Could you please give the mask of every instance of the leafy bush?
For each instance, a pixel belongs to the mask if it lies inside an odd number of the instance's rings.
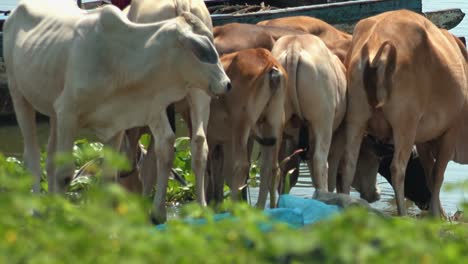
[[[452,224],[406,218],[381,218],[358,209],[350,210],[334,218],[303,229],[294,229],[283,224],[268,222],[264,215],[245,204],[228,205],[223,209],[230,211],[237,218],[218,221],[213,220],[214,212],[208,208],[201,208],[196,205],[188,205],[182,211],[182,217],[203,217],[207,219],[207,225],[189,225],[178,219],[170,220],[165,230],[158,230],[149,224],[148,213],[150,206],[147,200],[127,193],[114,184],[93,185],[78,202],[72,202],[61,196],[47,195],[34,195],[29,192],[31,178],[17,161],[0,156],[0,263],[370,263],[374,262],[391,263],[438,263],[442,262],[465,263],[468,259],[468,227],[464,224]],[[262,223],[271,225],[266,232],[260,227]]]

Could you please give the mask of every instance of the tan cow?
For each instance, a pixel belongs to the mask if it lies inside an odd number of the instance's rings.
[[[213,31],[214,37],[214,43],[217,50],[220,55],[234,52],[246,49],[257,48],[264,48],[271,51],[276,40],[285,35],[291,35],[304,34],[304,32],[296,30],[285,29],[277,27],[266,26],[238,23],[231,23],[220,26],[214,27]]]
[[[202,205],[206,205],[205,194],[203,190],[208,150],[206,138],[206,132],[210,109],[210,96],[204,92],[198,89],[191,89],[181,104],[189,106],[188,111],[191,118],[191,138],[192,168],[196,177],[196,193],[197,201]],[[127,9],[129,20],[140,23],[144,23],[155,22],[176,17],[180,13],[185,11],[193,14],[202,20],[210,32],[209,38],[212,42],[212,22],[208,11],[203,0],[133,0],[131,4]],[[155,160],[160,159],[159,163],[172,165],[173,156],[169,156],[165,153],[160,153],[154,158],[155,153],[150,152],[142,162],[140,173],[143,184],[143,195],[150,195],[157,179],[157,191],[158,203],[162,203],[166,193],[167,183],[171,166],[159,169],[156,176],[156,165]],[[140,134],[137,132],[130,132],[133,134]],[[161,115],[167,115],[164,111]],[[151,147],[154,141],[152,140]]]
[[[388,12],[362,20],[357,25],[354,32],[352,46],[346,60],[348,75],[348,107],[346,119],[347,129],[346,144],[344,160],[343,191],[348,194],[354,174],[361,141],[365,132],[374,135],[383,142],[393,142],[395,147],[394,155],[391,166],[392,180],[396,196],[399,215],[406,215],[406,208],[404,202],[404,173],[414,144],[416,143],[421,160],[426,163],[429,173],[428,181],[432,194],[430,210],[435,216],[443,213],[440,202],[439,195],[445,169],[454,152],[455,143],[459,135],[463,111],[467,101],[468,83],[467,53],[461,42],[447,32],[439,29],[423,16],[406,10]]]
[[[345,58],[351,44],[352,36],[335,28],[331,25],[319,19],[306,16],[294,16],[292,17],[286,17],[262,21],[256,24],[259,25],[277,27],[292,30],[302,31],[319,37],[332,52],[339,57],[342,62]]]
[[[221,57],[224,68],[231,80],[233,88],[231,92],[212,100],[210,119],[208,126],[208,140],[210,148],[210,159],[211,169],[210,180],[213,188],[209,188],[210,195],[219,201],[223,199],[223,185],[225,179],[231,190],[231,198],[237,201],[240,188],[245,185],[247,176],[249,172],[249,160],[248,141],[250,136],[255,136],[262,144],[262,162],[260,183],[263,189],[272,185],[271,178],[278,173],[277,154],[276,149],[281,139],[281,133],[283,121],[283,112],[284,96],[286,85],[286,74],[283,68],[267,49],[249,49],[225,55]],[[219,147],[221,147],[224,158],[219,158]],[[259,200],[259,205],[262,209],[262,205]]]
[[[185,12],[180,17],[159,23],[137,24],[130,22],[115,6],[107,6],[90,12],[82,11],[72,1],[52,0],[26,0],[21,2],[4,23],[4,52],[10,91],[13,101],[17,118],[24,138],[25,162],[35,177],[34,191],[38,192],[40,188],[39,148],[36,139],[35,110],[51,117],[51,129],[48,148],[49,159],[55,154],[70,153],[78,128],[91,128],[101,140],[118,149],[124,129],[148,125],[153,133],[159,136],[155,149],[159,153],[173,153],[173,147],[166,144],[173,141],[173,135],[166,125],[165,115],[160,115],[170,103],[180,100],[194,87],[216,94],[226,93],[230,82],[223,69],[214,46],[208,37],[210,33],[206,26],[195,16]],[[64,191],[71,179],[73,172],[73,164],[60,165],[52,174],[52,163],[48,161],[49,191]],[[165,220],[165,203],[153,207],[157,220]]]
[[[327,161],[330,156],[330,174],[336,174],[339,158],[340,144],[343,138],[340,127],[346,111],[346,79],[344,66],[337,56],[332,53],[318,37],[307,34],[308,35],[287,36],[280,38],[275,44],[272,53],[286,69],[289,77],[286,100],[284,108],[285,114],[285,120],[289,122],[286,128],[285,133],[293,137],[299,134],[293,120],[295,119],[306,125],[308,129],[309,140],[308,163],[315,187],[320,190],[328,191],[328,170]],[[264,193],[260,189],[260,195],[263,199]],[[334,142],[332,147],[332,137]]]

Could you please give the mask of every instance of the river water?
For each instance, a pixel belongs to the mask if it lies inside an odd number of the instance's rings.
[[[0,125],[0,152],[8,156],[20,156],[22,149],[22,140],[19,130],[16,126],[6,125]],[[374,207],[391,214],[396,213],[396,208],[394,200],[394,193],[392,187],[388,184],[384,178],[379,176],[378,183],[381,190],[381,200],[373,204]],[[462,200],[468,201],[468,193],[461,190],[450,190],[452,191],[443,190],[441,197],[442,203],[448,214],[451,215],[459,209],[459,205]],[[452,8],[460,8],[468,15],[468,0],[449,0],[445,1],[429,0],[423,0],[423,11],[429,11]],[[461,165],[450,162],[446,171],[445,176],[444,186],[451,183],[457,183],[468,179],[468,165]],[[291,190],[293,194],[306,197],[311,195],[313,191],[311,187],[307,187],[309,179],[308,177],[302,177],[301,180],[307,182],[300,187],[296,187]],[[460,25],[450,31],[457,36],[468,36],[468,18],[465,18]],[[47,125],[43,123],[38,126],[39,139],[42,145],[45,146],[48,130]],[[18,0],[0,0],[0,10],[8,9],[15,4]],[[419,210],[412,203],[408,203],[409,214],[419,214]],[[250,194],[252,200],[256,200],[256,191],[254,188]],[[359,195],[357,193],[353,193],[354,197]],[[177,126],[181,128],[186,126]]]
[[[381,199],[371,205],[372,206],[389,214],[397,214],[393,188],[380,174],[378,177],[378,185],[381,191]],[[458,190],[442,190],[441,195],[441,202],[448,215],[453,215],[460,207],[461,201],[468,201],[468,191]],[[423,12],[454,8],[460,8],[466,15],[468,13],[468,0],[449,0],[445,1],[429,0],[423,0]],[[468,180],[468,165],[462,165],[452,162],[450,162],[445,173],[444,186],[446,186]],[[302,174],[303,171],[307,171],[304,164],[301,168],[301,180],[305,183],[298,187],[292,188],[291,193],[298,196],[309,197],[314,193],[310,186],[310,180],[306,173]],[[455,35],[468,37],[468,14],[467,16],[459,25],[450,31]],[[411,202],[407,202],[408,212],[411,215],[417,215],[421,211]],[[256,190],[253,190],[250,194],[252,200],[256,201]],[[350,195],[358,197],[358,193],[354,192]]]

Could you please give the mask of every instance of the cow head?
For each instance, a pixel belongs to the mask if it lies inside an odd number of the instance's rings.
[[[368,137],[364,137],[361,146],[356,168],[355,176],[352,185],[360,194],[360,197],[364,199],[370,203],[374,202],[380,199],[380,191],[376,183],[377,179],[377,174],[379,166],[379,156],[376,155],[374,151],[371,139]]]
[[[230,80],[226,74],[221,63],[217,52],[212,42],[212,36],[200,19],[188,13],[184,13],[182,17],[185,22],[178,27],[177,38],[180,49],[177,50],[179,58],[178,70],[181,74],[184,80],[191,86],[203,89],[209,93],[217,95],[225,93],[231,89],[231,84]]]

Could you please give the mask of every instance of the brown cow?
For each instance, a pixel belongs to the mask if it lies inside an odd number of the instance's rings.
[[[461,42],[447,32],[439,29],[423,16],[410,11],[402,10],[388,12],[362,20],[357,24],[354,33],[352,46],[346,59],[348,74],[348,107],[346,119],[347,130],[344,159],[343,192],[349,192],[363,135],[367,132],[385,143],[393,141],[395,149],[391,166],[392,180],[396,196],[399,215],[406,215],[406,208],[404,202],[404,173],[414,144],[416,143],[420,157],[428,173],[427,181],[432,193],[430,209],[433,215],[440,215],[444,212],[441,207],[439,195],[447,162],[452,158],[461,123],[468,90],[467,76],[468,72],[466,51]]]
[[[207,196],[214,197],[219,201],[222,197],[224,177],[231,190],[231,199],[237,199],[239,190],[244,184],[249,171],[248,148],[248,140],[251,135],[258,138],[260,142],[265,143],[262,147],[261,187],[268,188],[272,186],[272,175],[277,175],[278,168],[276,150],[280,140],[283,121],[283,115],[284,95],[286,87],[286,72],[267,49],[248,49],[242,51],[222,56],[221,60],[226,72],[231,79],[233,88],[230,93],[212,100],[210,118],[207,136],[210,148],[211,180],[213,184]],[[219,159],[219,147],[222,147],[224,158]]]
[[[214,27],[213,31],[215,47],[220,55],[234,52],[246,49],[255,48],[264,48],[271,51],[274,44],[277,39],[283,36],[288,35],[304,34],[302,31],[292,30],[275,27],[254,25],[250,24],[231,23],[221,26]]]
[[[319,19],[306,16],[295,16],[293,17],[286,17],[258,22],[257,25],[269,26],[305,32],[319,37],[333,53],[339,57],[343,62],[351,44],[352,36],[335,28],[331,25]]]

